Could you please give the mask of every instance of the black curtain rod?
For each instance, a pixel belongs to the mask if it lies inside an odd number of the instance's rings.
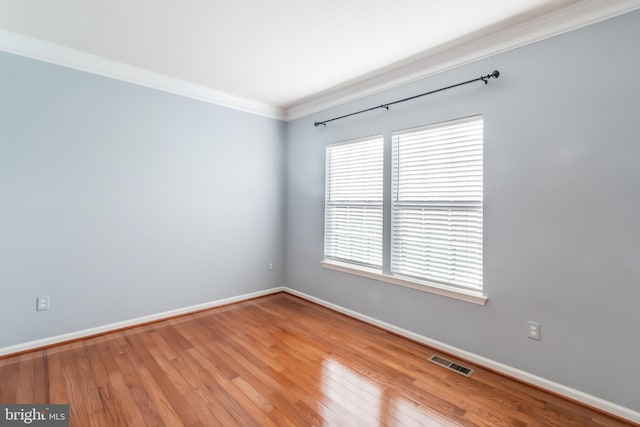
[[[500,74],[497,69],[490,74],[466,81],[420,94],[399,100],[373,107],[365,109],[359,111],[336,117],[327,120],[314,122],[315,127],[322,125],[326,126],[327,123],[333,121],[370,111],[383,108],[388,110],[389,106],[418,98],[424,96],[432,94],[464,85],[479,81],[483,81],[487,85],[490,78],[498,78]]]

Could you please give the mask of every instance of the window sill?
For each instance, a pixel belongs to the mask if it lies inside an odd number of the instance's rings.
[[[384,274],[378,270],[374,269],[331,260],[322,260],[323,267],[334,270],[369,278],[422,291],[436,294],[484,306],[488,298],[480,292],[475,292],[471,290],[465,290],[425,281],[399,276],[393,276]]]

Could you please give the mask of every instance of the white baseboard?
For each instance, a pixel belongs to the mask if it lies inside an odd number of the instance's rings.
[[[640,412],[636,411],[552,381],[504,364],[441,342],[376,319],[352,310],[290,288],[284,288],[285,292],[326,307],[407,338],[461,358],[506,375],[587,405],[636,423],[640,423]]]
[[[279,292],[285,291],[286,287],[276,287],[264,290],[245,294],[181,308],[176,309],[109,324],[55,336],[19,344],[7,347],[0,348],[0,356],[22,352],[74,340],[121,329],[177,316],[189,313],[242,301]]]
[[[283,286],[264,290],[149,315],[92,328],[32,341],[7,347],[0,348],[0,356],[22,352],[121,329],[177,316],[206,309],[217,307],[283,291],[328,308],[437,349],[517,379],[582,403],[636,423],[640,423],[640,412],[636,411],[518,369],[407,330],[299,291]]]

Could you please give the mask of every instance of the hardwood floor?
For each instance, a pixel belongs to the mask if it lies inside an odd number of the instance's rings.
[[[632,425],[472,365],[476,372],[468,378],[426,361],[436,351],[288,294],[281,293],[196,314],[0,360],[0,403],[70,403],[72,426],[353,426],[604,426],[625,426]]]

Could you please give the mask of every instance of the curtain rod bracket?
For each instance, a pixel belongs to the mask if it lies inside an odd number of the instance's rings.
[[[498,70],[494,70],[492,73],[485,76],[482,76],[480,79],[486,84],[488,84],[488,80],[491,78],[498,78],[500,74]]]

